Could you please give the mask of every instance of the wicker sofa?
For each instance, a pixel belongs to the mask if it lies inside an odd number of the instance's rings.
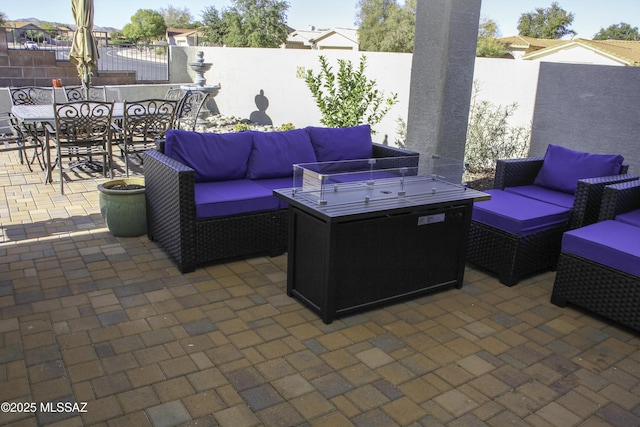
[[[563,307],[570,303],[583,308],[634,329],[640,332],[640,244],[640,181],[631,181],[605,187],[603,196],[599,222],[564,234],[557,272],[551,297],[551,303]]]
[[[596,222],[599,214],[602,192],[605,185],[637,179],[637,177],[626,174],[627,168],[621,156],[588,154],[550,145],[545,156],[520,159],[497,160],[494,189],[486,191],[492,195],[492,200],[475,204],[468,243],[467,261],[477,266],[497,274],[501,283],[511,287],[516,284],[526,275],[555,268],[559,257],[561,237],[565,231]],[[605,164],[600,167],[596,165],[600,160]]]
[[[409,166],[418,166],[418,153],[373,143],[368,124],[346,128],[332,128],[312,127],[281,132],[262,132],[252,131],[226,134],[204,133],[170,130],[158,149],[144,152],[144,169],[146,192],[148,238],[158,242],[169,253],[183,273],[193,271],[196,267],[212,262],[251,255],[263,254],[278,255],[286,252],[288,232],[288,205],[273,195],[273,189],[292,187],[293,164],[370,158],[397,157]]]

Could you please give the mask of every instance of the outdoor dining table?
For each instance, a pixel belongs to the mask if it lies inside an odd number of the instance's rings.
[[[12,114],[19,120],[29,123],[41,123],[43,126],[48,123],[55,127],[54,104],[44,104],[42,105],[14,105],[11,110]],[[52,170],[50,148],[48,138],[45,138],[44,145],[46,172],[45,184],[52,182]],[[112,118],[116,120],[124,118],[124,102],[114,102]]]

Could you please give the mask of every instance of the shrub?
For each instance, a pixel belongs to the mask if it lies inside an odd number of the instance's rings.
[[[350,60],[338,60],[339,68],[336,76],[324,55],[319,57],[321,68],[320,72],[316,75],[309,69],[306,74],[305,81],[311,92],[322,115],[321,124],[330,127],[347,127],[366,123],[372,125],[380,121],[397,101],[397,93],[385,98],[384,93],[376,89],[376,80],[369,80],[364,74],[366,66],[366,57],[362,54],[357,71]]]
[[[517,109],[517,103],[510,104],[505,107],[483,100],[478,100],[479,83],[474,80],[466,141],[465,154],[465,161],[468,165],[470,173],[481,173],[495,170],[496,159],[507,158],[517,158],[526,156],[529,147],[530,137],[530,129],[523,126],[510,126],[508,120]]]

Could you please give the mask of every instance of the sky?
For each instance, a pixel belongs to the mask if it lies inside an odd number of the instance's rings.
[[[574,14],[574,20],[571,28],[578,33],[577,37],[590,38],[602,28],[623,22],[640,29],[640,0],[556,0],[563,9]],[[95,8],[95,25],[122,29],[138,9],[150,9],[157,10],[171,6],[188,9],[195,20],[201,20],[201,11],[212,5],[219,11],[231,5],[231,0],[190,0],[186,1],[164,0],[94,0]],[[290,6],[287,13],[287,22],[290,27],[298,29],[307,28],[312,25],[320,29],[339,27],[355,28],[358,0],[287,0]],[[37,18],[44,21],[72,24],[71,0],[0,0],[0,9],[11,21],[26,18]],[[517,35],[517,23],[521,14],[533,11],[537,8],[548,8],[554,0],[482,0],[481,16],[496,21],[502,36]],[[60,5],[69,4],[67,8]],[[400,5],[405,0],[399,0]]]

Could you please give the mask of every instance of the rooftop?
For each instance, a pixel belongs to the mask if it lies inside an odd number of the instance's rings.
[[[145,237],[119,239],[109,234],[100,215],[96,185],[106,179],[79,171],[60,196],[55,172],[53,185],[43,185],[43,174],[36,165],[32,174],[19,162],[15,152],[0,154],[0,354],[0,401],[18,403],[77,402],[71,411],[0,412],[0,424],[12,426],[52,425],[149,426],[354,426],[517,425],[550,426],[640,425],[640,341],[637,334],[571,307],[559,308],[549,302],[554,272],[540,274],[511,288],[501,285],[496,278],[467,266],[463,287],[341,318],[328,325],[303,305],[286,295],[286,257],[259,257],[211,265],[183,276],[159,246]],[[123,175],[121,163],[115,173]]]

